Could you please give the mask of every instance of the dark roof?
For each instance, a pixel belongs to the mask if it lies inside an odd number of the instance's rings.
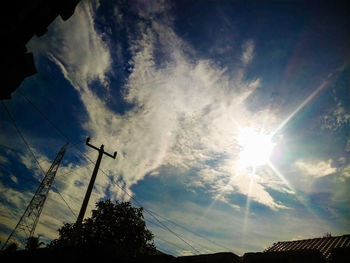
[[[317,250],[321,252],[327,260],[330,259],[331,253],[334,248],[350,248],[350,235],[344,235],[342,236],[326,237],[310,239],[291,241],[286,241],[274,243],[271,247],[265,250],[264,252],[281,252],[285,251],[308,250]]]
[[[35,65],[33,54],[27,52],[26,45],[35,34],[38,38],[45,34],[50,24],[59,16],[65,21],[72,16],[80,0],[52,0],[48,1],[44,0],[5,0],[6,6],[0,17],[0,35],[4,36],[1,42],[0,62],[6,66],[1,69],[2,82],[2,86],[0,90],[0,100],[4,100],[11,99],[11,95],[20,85],[25,78],[37,73]]]
[[[240,257],[231,252],[220,252],[218,253],[210,254],[206,254],[187,256],[181,256],[177,257],[174,263],[215,263],[219,262],[223,263],[227,262],[228,263],[236,263],[240,262]]]

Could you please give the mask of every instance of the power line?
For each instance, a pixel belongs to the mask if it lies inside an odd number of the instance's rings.
[[[32,237],[36,228],[39,219],[44,205],[48,195],[54,179],[58,168],[66,151],[67,144],[65,144],[60,150],[49,168],[40,184],[37,188],[35,192],[21,217],[13,230],[8,237],[3,247],[4,248],[11,242],[15,242],[19,241],[20,243],[25,244],[23,238],[20,238],[20,240],[16,240],[15,236],[20,237],[20,233],[25,235],[28,238]]]
[[[181,247],[174,243],[164,239],[156,235],[154,235],[154,237],[173,246],[181,250],[185,250],[185,249]]]
[[[89,163],[75,170],[72,170],[66,173],[57,175],[56,177],[67,175],[72,173],[76,173],[76,171],[87,167],[91,165],[93,163]],[[63,196],[59,191],[55,185],[54,185],[51,187],[59,194],[62,199],[66,204],[69,207],[68,203],[66,201],[63,197]],[[32,177],[30,178],[21,178],[21,181],[27,182],[32,181],[34,181],[34,178]],[[0,164],[0,169],[9,174],[13,174],[10,172],[6,169]],[[76,217],[76,215],[73,210],[72,212],[75,217]],[[55,184],[55,182],[53,183]]]
[[[27,96],[20,91],[20,89],[15,90],[36,110],[57,132],[69,142],[72,146],[73,147],[89,161],[94,164],[96,163],[88,156],[93,150],[89,151],[90,152],[85,153],[79,148],[77,144],[80,144],[81,142],[76,143],[71,140],[53,121],[51,121],[49,117],[41,111],[41,109],[34,104]]]
[[[216,252],[218,251],[215,251],[208,247],[203,245],[203,244],[200,243],[196,241],[191,240],[191,242],[196,244],[203,248],[203,249],[208,250],[215,253]],[[159,224],[157,224],[149,220],[145,219],[146,221],[152,224],[159,226]],[[157,215],[160,217],[162,216]]]
[[[22,153],[23,153],[23,151],[16,149],[13,148],[2,144],[0,144],[0,148],[5,148],[15,152]]]
[[[60,174],[55,177],[64,176],[72,173],[76,173],[78,169],[79,170],[83,168],[85,168],[91,165],[93,163],[89,163],[85,165],[76,169],[77,170],[72,170],[66,173]],[[27,177],[26,178],[22,178],[19,180],[26,182],[34,181],[34,179],[32,176],[31,178]],[[0,170],[2,170],[6,173],[10,174],[11,175],[12,173],[3,167],[4,166],[0,164]],[[63,195],[59,193],[59,191],[55,185],[53,185],[52,187],[59,195]],[[74,216],[76,217],[75,213],[73,211]],[[63,200],[65,199],[61,196],[61,197]],[[55,184],[55,180],[53,183]]]
[[[17,91],[32,107],[37,110],[44,119],[49,122],[52,127],[62,136],[74,146],[79,152],[83,153],[77,145],[77,144],[72,141],[60,128],[43,113],[31,100],[18,89],[17,90]],[[88,160],[92,161],[89,157]]]
[[[169,251],[169,250],[162,248],[157,249],[159,248],[156,249],[165,254],[168,254],[171,255],[175,253]]]
[[[17,132],[20,136],[23,141],[30,152],[32,156],[36,162],[45,177],[45,173],[43,169],[40,164],[31,148],[24,137],[16,123],[14,119],[10,113],[4,102],[2,102],[2,104],[4,107],[7,113],[15,128]],[[66,201],[58,190],[59,189],[54,188],[62,199],[66,205],[75,217],[76,217],[75,213]]]
[[[177,244],[174,243],[167,240],[163,239],[156,235],[153,236],[155,237],[174,246],[175,247],[182,250],[184,250],[186,249],[182,247]],[[150,219],[145,219],[145,221],[149,223],[157,226],[162,227],[162,226],[154,222],[149,220]]]
[[[21,177],[20,180],[20,182],[30,183],[37,182],[36,178],[32,177]],[[2,171],[6,173],[11,176],[11,175],[14,176],[12,172],[10,172],[7,168],[6,169],[4,165],[0,164],[0,171]],[[4,191],[0,191],[1,194]],[[13,180],[10,178],[13,182],[15,180]],[[17,176],[16,179],[18,180]],[[16,181],[15,183],[17,183]]]
[[[64,134],[65,133],[56,126],[41,110],[26,96],[19,90],[18,89],[19,94],[38,111],[43,118],[49,122],[52,126],[58,133],[69,141],[84,157],[92,163],[94,164],[96,163],[74,143],[72,141],[68,136]],[[157,221],[158,221],[161,226],[165,229],[172,233],[172,234],[176,236],[185,243],[198,253],[200,253],[200,252],[176,233],[170,229],[165,225],[155,216],[147,209],[137,200],[132,196],[122,187],[118,184],[112,180],[113,185],[114,184],[118,187],[124,192],[133,200],[137,203],[142,207],[143,207],[146,212],[150,215]],[[105,171],[100,168],[98,169],[109,178]]]
[[[0,143],[0,148],[5,148],[9,150],[17,153],[18,154],[22,154],[22,155],[26,153],[22,150],[15,149],[11,147],[1,144]],[[43,161],[38,161],[41,163],[45,162],[45,160],[41,160]]]
[[[86,168],[92,164],[93,163],[89,163],[85,164],[85,165],[78,168],[74,170],[72,170],[68,172],[61,174],[57,175],[60,176],[64,176],[69,174],[74,173],[78,170],[85,168]]]
[[[230,251],[231,249],[215,242],[216,241],[211,240],[208,238],[195,232],[192,230],[171,220],[165,217],[160,215],[157,213],[153,211],[151,212],[155,214],[159,217],[162,218],[167,221],[178,227],[182,228],[187,231],[191,233],[208,241],[217,246],[222,248],[227,249]]]
[[[163,228],[167,230],[171,233],[177,237],[189,246],[193,250],[197,252],[197,253],[201,253],[189,243],[185,240],[178,234],[169,228],[158,219],[155,215],[142,205],[142,203],[137,200],[131,195],[127,192],[127,190],[122,187],[118,184],[116,182],[112,181],[113,185],[114,184],[122,190],[133,200],[142,207],[143,207],[145,211],[155,219]],[[103,173],[104,174],[108,177],[108,175],[101,169],[100,169]]]
[[[95,146],[89,143],[90,138],[88,137],[86,140],[86,145],[98,151],[99,154],[88,186],[82,205],[76,222],[76,225],[79,229],[81,225],[86,211],[87,205],[88,205],[92,190],[94,186],[95,179],[96,179],[100,164],[104,155],[105,155],[113,159],[116,159],[117,152],[116,152],[112,155],[104,151],[104,145],[102,144],[99,149]]]
[[[160,237],[158,235],[154,235],[154,237],[171,245],[179,249],[184,250],[186,249],[182,247],[181,247],[177,244]],[[199,243],[192,240],[192,242],[202,247],[206,250],[208,250],[215,253],[218,251],[215,251],[207,247],[206,247]],[[145,219],[145,221],[153,225],[160,227],[162,227],[162,226],[148,219]]]
[[[48,121],[55,130],[68,141],[88,160],[92,163],[95,164],[95,162],[88,156],[74,143],[72,141],[68,136],[64,134],[65,133],[39,109],[33,102],[18,89],[18,93],[35,109],[36,109],[45,120]],[[154,215],[147,209],[137,200],[127,192],[127,190],[122,187],[118,184],[112,180],[112,183],[122,190],[124,192],[133,200],[142,207],[143,207],[146,212],[150,215],[165,229],[177,237],[189,246],[193,250],[197,252],[197,253],[201,253],[189,243],[185,240],[179,235],[165,225]],[[109,178],[106,172],[100,168],[98,169]]]

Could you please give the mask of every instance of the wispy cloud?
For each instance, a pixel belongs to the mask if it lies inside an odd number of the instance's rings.
[[[299,160],[294,163],[295,166],[304,174],[312,176],[316,178],[323,177],[334,173],[337,172],[337,168],[333,167],[332,166],[332,160],[330,159],[326,161],[322,160],[310,161]]]
[[[252,40],[248,40],[243,44],[242,49],[243,47],[243,52],[241,58],[242,63],[245,65],[249,64],[253,58],[254,56],[254,42]]]
[[[40,217],[40,223],[35,231],[41,234],[44,240],[51,240],[58,237],[57,229],[62,226],[64,222],[73,222],[77,219],[73,216],[78,214],[83,197],[91,175],[91,170],[89,166],[83,163],[79,165],[67,164],[61,163],[60,167],[56,176]],[[40,168],[29,152],[23,153],[17,153],[16,157],[29,171],[33,171],[33,176],[28,173],[25,178],[20,178],[25,182],[33,186],[31,190],[25,191],[1,185],[1,197],[2,209],[6,209],[13,212],[9,213],[1,213],[1,224],[10,231],[12,231],[28,205],[36,189],[44,177],[44,173],[48,170],[53,160],[49,160],[46,156],[44,156],[34,149],[33,150],[39,163],[43,170]],[[95,203],[101,198],[105,196],[107,182],[105,177],[100,178],[102,179],[97,180],[91,198],[88,208],[87,217]],[[18,180],[17,177],[12,176],[9,178],[17,184]],[[67,202],[70,207],[67,207]]]
[[[245,221],[241,214],[228,209],[221,209],[217,206],[213,206],[209,211],[206,206],[191,202],[183,202],[180,204],[176,203],[177,209],[169,209],[169,203],[159,202],[146,203],[150,210],[155,211],[177,223],[181,226],[184,226],[198,234],[204,234],[204,236],[215,242],[213,243],[166,221],[162,221],[169,226],[175,231],[180,234],[187,240],[191,240],[193,245],[205,254],[205,249],[202,245],[211,248],[216,252],[223,251],[231,251],[241,255],[248,251],[261,251],[265,248],[278,240],[289,240],[295,237],[295,233],[299,233],[299,239],[305,238],[316,237],[314,233],[323,233],[328,230],[327,226],[318,220],[307,214],[302,217],[294,217],[290,215],[296,211],[287,210],[283,210],[279,213],[275,213],[271,221],[271,217],[255,214],[251,214],[247,223],[248,227],[245,231],[242,227]],[[163,239],[168,240],[184,248],[189,248],[171,233],[158,228],[152,224],[147,225]],[[162,246],[176,251],[180,254],[183,253],[180,249],[164,243]],[[243,234],[249,236],[249,242],[242,244],[242,238]],[[283,223],[288,221],[288,227]],[[266,234],[266,228],[271,230]]]
[[[341,174],[342,176],[350,178],[350,165],[348,165],[341,170]]]
[[[2,155],[0,155],[0,163],[5,164],[3,163],[8,163],[9,161],[7,157]]]
[[[259,123],[264,112],[254,114],[247,110],[244,103],[246,98],[259,86],[259,79],[243,80],[244,68],[253,59],[254,45],[252,40],[245,41],[241,55],[242,65],[237,74],[228,72],[213,61],[189,58],[186,54],[194,52],[188,44],[176,35],[171,26],[171,19],[166,23],[158,23],[155,18],[149,23],[140,23],[137,34],[130,43],[132,57],[130,62],[131,70],[127,83],[124,87],[124,99],[135,106],[123,115],[113,112],[103,99],[93,92],[90,83],[97,80],[108,86],[106,75],[111,69],[110,47],[105,44],[94,26],[94,11],[92,6],[83,2],[73,17],[67,22],[57,22],[54,29],[55,33],[54,39],[47,39],[48,46],[37,45],[37,54],[49,53],[54,62],[60,67],[64,75],[78,91],[89,118],[81,124],[96,142],[108,145],[111,151],[118,150],[120,154],[116,161],[108,158],[103,159],[102,169],[108,170],[116,181],[123,183],[129,192],[132,185],[143,179],[146,174],[155,172],[158,168],[170,165],[186,169],[197,168],[201,179],[210,183],[208,189],[214,196],[225,190],[218,180],[210,180],[213,176],[208,174],[206,162],[221,160],[216,167],[210,167],[211,173],[231,183],[232,189],[231,193],[248,194],[249,179],[244,172],[233,169],[237,155],[237,146],[235,142],[238,132],[238,124],[244,126],[253,126]],[[257,180],[254,184],[254,191],[250,194],[252,199],[274,209],[285,208],[274,201],[262,183]],[[148,12],[160,14],[157,10],[147,4],[149,8],[140,15],[146,20]],[[111,186],[116,198],[122,196],[129,198],[117,187]],[[155,59],[156,46],[165,55],[160,62]],[[106,185],[111,183],[106,179],[101,179]],[[162,16],[162,21],[170,17]]]
[[[307,196],[319,191],[319,185],[328,186],[328,191],[339,194],[326,200],[343,205],[348,202],[345,183],[340,191],[337,181],[346,182],[350,176],[346,153],[342,152],[338,163],[329,157],[318,160],[304,158],[296,161],[290,146],[287,123],[295,116],[326,87],[325,81],[303,102],[282,121],[278,119],[288,111],[277,104],[268,110],[252,109],[246,105],[257,94],[270,93],[271,87],[261,86],[267,82],[252,72],[246,73],[260,47],[254,39],[235,39],[228,42],[221,38],[215,53],[228,53],[234,62],[226,67],[214,59],[204,59],[197,50],[174,30],[170,2],[133,1],[128,7],[122,6],[115,7],[113,21],[117,23],[119,33],[115,39],[109,39],[111,31],[99,32],[100,27],[107,26],[96,17],[98,2],[80,2],[74,15],[65,23],[59,19],[50,26],[48,34],[38,39],[33,39],[28,47],[38,58],[42,56],[48,59],[61,70],[63,78],[67,79],[80,99],[86,112],[75,118],[95,145],[104,144],[107,152],[119,151],[117,159],[103,158],[101,168],[106,174],[99,172],[88,208],[87,216],[98,199],[105,197],[116,199],[130,199],[129,195],[118,187],[117,183],[131,195],[142,195],[142,184],[148,185],[151,180],[169,180],[167,187],[196,197],[196,202],[189,199],[176,200],[176,207],[172,209],[170,200],[165,201],[160,187],[152,192],[152,201],[139,200],[147,207],[181,224],[186,225],[238,252],[262,250],[268,241],[308,237],[328,231],[328,226],[301,204],[308,200]],[[49,239],[57,237],[57,230],[64,222],[74,222],[75,218],[61,197],[70,205],[74,213],[78,213],[93,168],[82,161],[75,163],[62,163],[55,180],[55,188],[51,191],[41,216],[37,231]],[[246,127],[269,134],[275,130],[274,143],[282,147],[275,151],[274,160],[282,161],[250,169],[243,168],[238,165],[242,145],[238,145],[237,138]],[[5,206],[14,208],[15,215],[1,215],[1,222],[8,228],[12,228],[31,196],[32,192],[21,193],[6,186]],[[331,122],[321,127],[333,132],[340,131],[349,118],[345,104],[339,104],[324,114]],[[155,234],[184,248],[169,249],[180,255],[191,253],[180,240],[164,229],[152,226]],[[15,157],[29,170],[35,171],[33,179],[39,184],[42,173],[29,153]],[[46,172],[52,160],[32,147]],[[129,106],[119,112],[111,105],[122,100]],[[204,241],[187,232],[182,232],[185,237],[196,242]],[[119,81],[123,86],[114,86],[116,75],[127,77]],[[12,163],[12,158],[0,157],[0,162],[7,165]],[[291,105],[295,103],[295,94],[288,92],[291,98]],[[117,94],[123,96],[115,101],[111,94]],[[13,187],[21,186],[21,177],[17,177],[20,184],[11,183]],[[345,229],[348,225],[345,219],[340,228]],[[132,12],[132,25],[126,11]],[[201,248],[202,253],[211,253],[207,249]],[[269,101],[258,97],[257,101]]]

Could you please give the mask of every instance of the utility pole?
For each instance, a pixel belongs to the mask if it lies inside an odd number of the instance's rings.
[[[87,189],[83,203],[76,222],[76,226],[79,228],[81,226],[86,210],[90,197],[94,184],[99,168],[103,155],[104,154],[114,159],[116,158],[118,152],[114,152],[114,156],[104,151],[104,146],[103,144],[98,148],[94,146],[89,143],[90,139],[89,136],[86,140],[86,145],[98,151],[99,153],[94,169],[90,182]]]

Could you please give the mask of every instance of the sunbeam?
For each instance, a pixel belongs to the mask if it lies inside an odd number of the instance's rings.
[[[275,129],[271,135],[271,137],[275,136],[295,115],[307,104],[323,89],[330,83],[328,81],[324,81],[319,87],[302,102],[287,118]]]
[[[288,188],[294,192],[295,192],[291,185],[290,184],[284,177],[277,169],[273,164],[270,159],[267,163],[268,165],[273,171],[281,180],[287,187],[288,185]]]
[[[246,233],[248,225],[249,214],[250,210],[250,196],[252,189],[254,177],[254,175],[251,175],[250,178],[249,186],[247,196],[245,210],[243,225],[242,231],[241,248],[244,249],[245,241],[246,237]]]
[[[328,226],[329,224],[330,223],[326,220],[320,220],[320,218],[308,204],[299,196],[297,192],[285,178],[277,168],[273,165],[271,161],[269,161],[268,165],[281,180],[292,192],[295,197],[306,209],[314,218],[315,220],[319,221],[319,220],[321,221]]]

